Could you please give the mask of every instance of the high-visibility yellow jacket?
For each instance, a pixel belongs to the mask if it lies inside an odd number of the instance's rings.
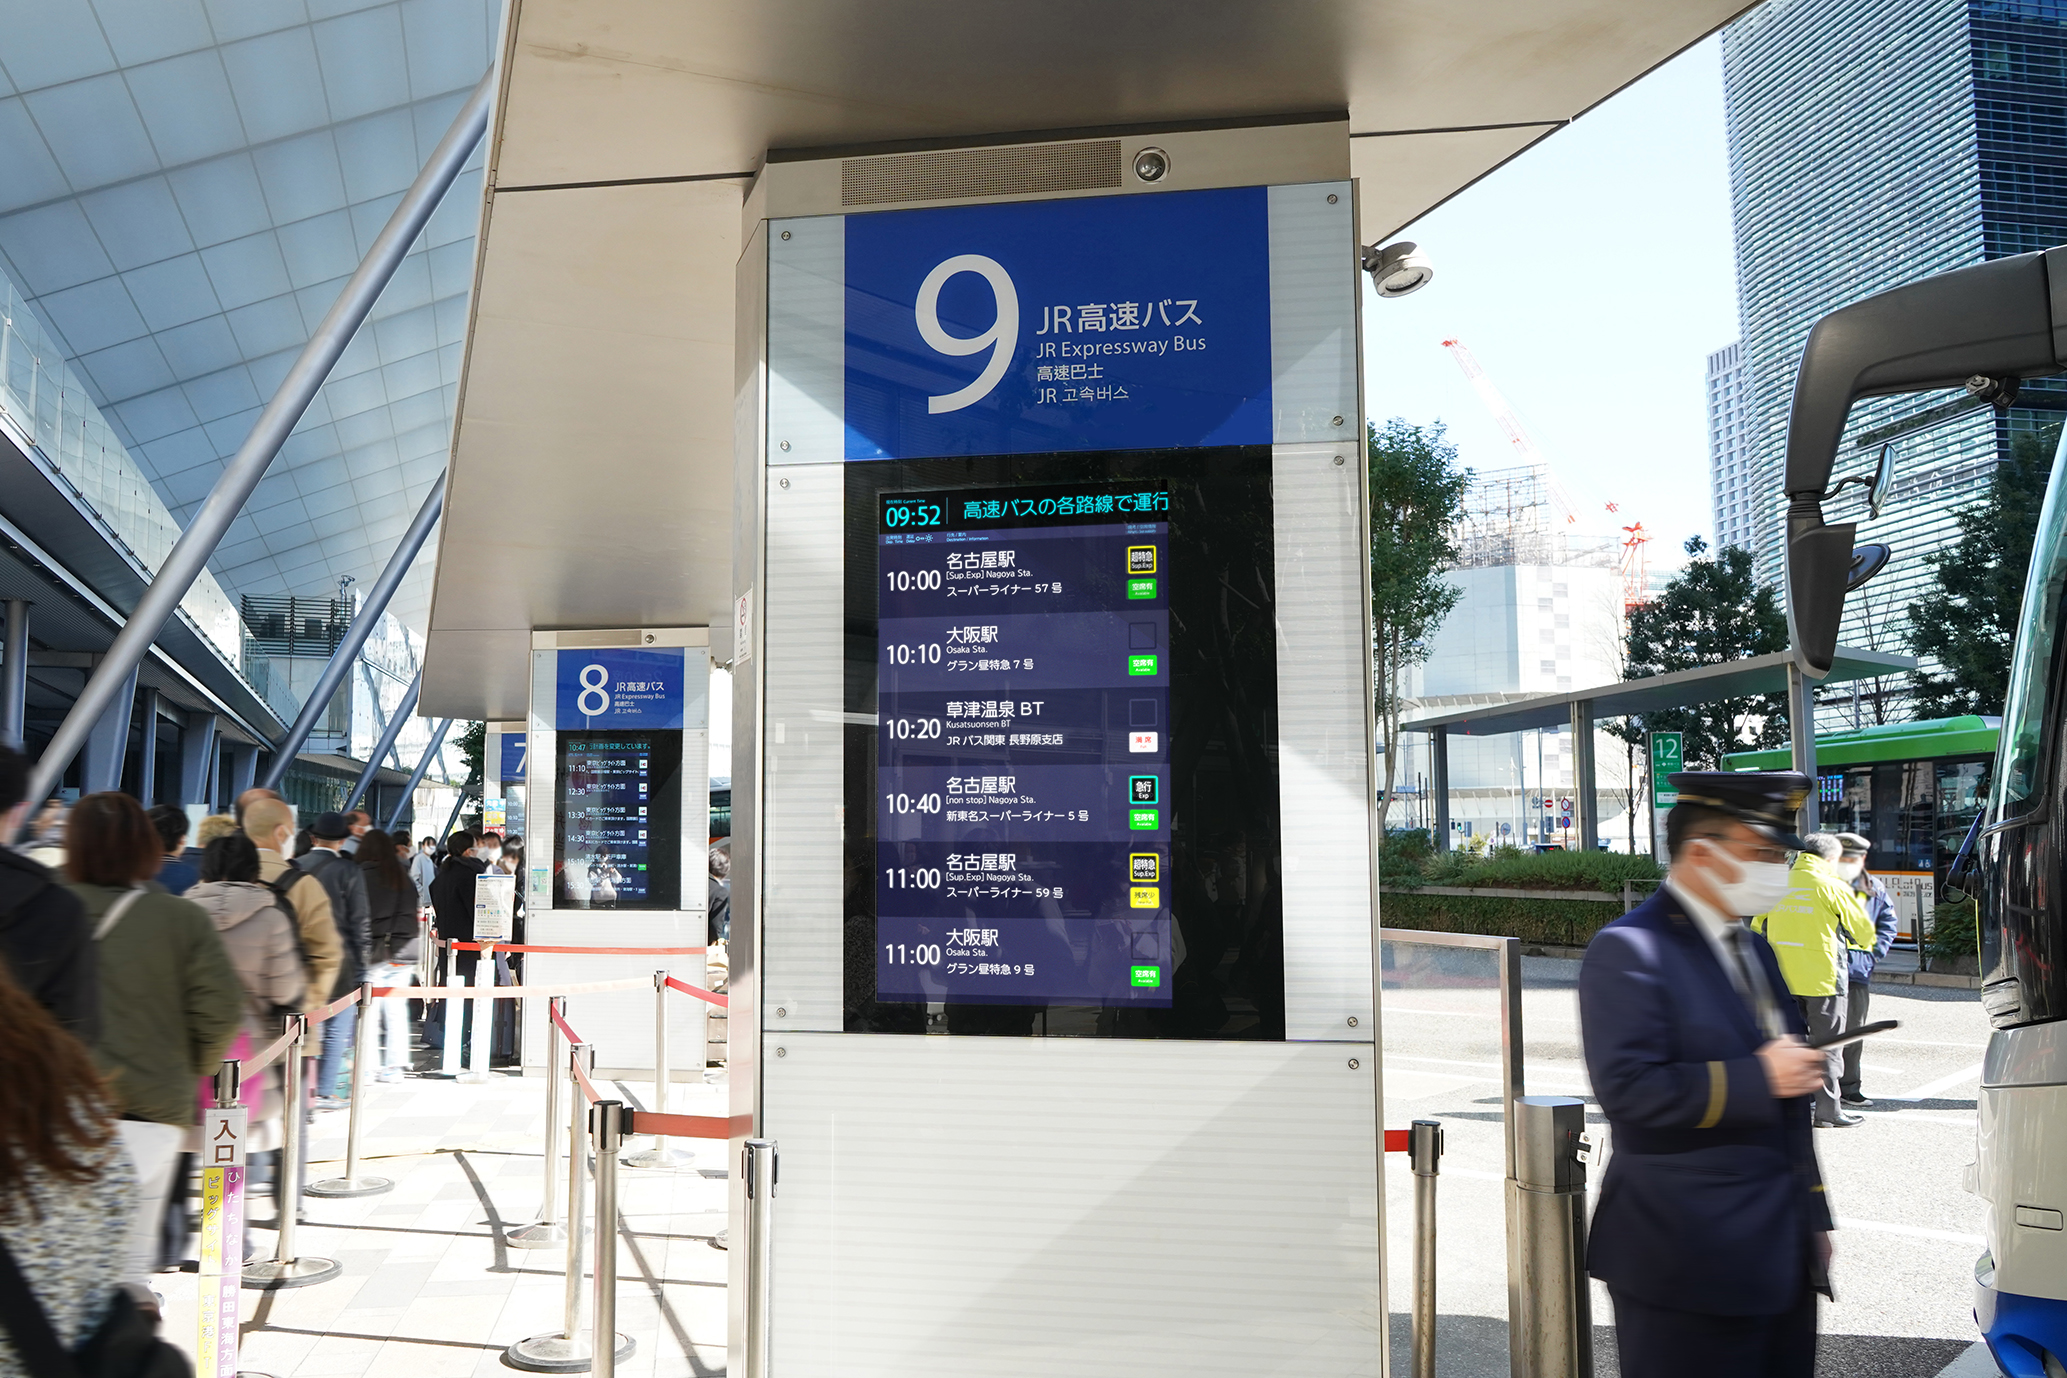
[[[1770,941],[1791,994],[1799,996],[1826,996],[1838,994],[1845,980],[1848,946],[1871,950],[1876,935],[1862,899],[1837,873],[1834,867],[1813,852],[1800,853],[1792,868],[1793,887],[1787,899],[1766,914],[1754,917],[1750,924]]]

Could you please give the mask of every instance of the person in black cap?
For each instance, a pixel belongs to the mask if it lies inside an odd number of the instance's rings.
[[[1743,921],[1772,907],[1789,891],[1788,853],[1802,845],[1791,823],[1811,784],[1803,774],[1688,772],[1669,777],[1679,801],[1666,820],[1671,872],[1657,894],[1595,935],[1581,967],[1579,1001],[1585,1055],[1594,1093],[1612,1128],[1614,1146],[1589,1234],[1588,1271],[1611,1291],[1624,1378],[1811,1378],[1815,1367],[1817,1291],[1828,1292],[1830,1214],[1813,1148],[1809,1098],[1823,1076],[1824,1055],[1803,1045],[1804,1026],[1768,944]]]
[[[323,999],[334,1000],[359,986],[370,961],[370,909],[363,875],[355,861],[343,854],[342,845],[351,835],[350,821],[344,814],[333,811],[322,813],[310,828],[311,847],[294,861],[295,867],[316,878],[330,898],[332,915],[343,949],[343,960],[334,987]],[[338,1081],[346,1051],[353,1046],[358,1008],[350,1006],[324,1024],[316,1074],[314,1105],[322,1109],[338,1109],[346,1103],[338,1094]]]

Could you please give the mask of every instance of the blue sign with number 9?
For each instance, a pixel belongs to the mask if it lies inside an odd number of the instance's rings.
[[[846,219],[846,458],[860,459],[1270,443],[1272,436],[1268,193],[1259,187],[849,215]]]

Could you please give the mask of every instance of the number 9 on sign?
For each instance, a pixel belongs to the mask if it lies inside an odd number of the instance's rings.
[[[920,285],[915,304],[916,326],[923,341],[937,352],[958,358],[991,349],[992,355],[974,381],[957,391],[928,398],[930,415],[961,410],[985,398],[1000,381],[1015,352],[1019,327],[1019,306],[1014,282],[1001,264],[982,254],[963,254],[950,257],[931,270]],[[965,272],[981,275],[992,288],[996,309],[993,325],[975,337],[949,335],[939,319],[939,297],[942,289],[952,277]]]

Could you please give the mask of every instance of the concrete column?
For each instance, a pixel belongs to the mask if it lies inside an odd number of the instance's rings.
[[[25,738],[25,719],[28,660],[28,601],[19,599],[10,599],[5,602],[4,648],[0,648],[0,743],[20,750]]]
[[[181,735],[180,803],[184,805],[202,805],[212,808],[214,804],[215,768],[218,718],[214,713],[197,712],[188,714]]]
[[[147,689],[142,696],[143,730],[140,747],[140,772],[138,798],[147,809],[156,803],[156,778],[158,762],[158,730],[161,702],[161,690]]]
[[[256,780],[259,746],[255,745],[237,745],[231,758],[230,798],[233,806],[237,797],[254,786]],[[225,743],[224,750],[230,749]]]
[[[1431,763],[1429,787],[1434,809],[1433,844],[1437,851],[1449,850],[1451,830],[1447,728],[1439,727],[1430,732]]]
[[[132,670],[106,708],[95,721],[82,754],[81,794],[119,790],[128,745],[128,739],[134,708],[137,671]]]
[[[1579,849],[1589,851],[1596,849],[1599,838],[1599,818],[1592,702],[1587,699],[1572,702],[1570,711],[1573,753],[1575,822],[1579,838]]]

